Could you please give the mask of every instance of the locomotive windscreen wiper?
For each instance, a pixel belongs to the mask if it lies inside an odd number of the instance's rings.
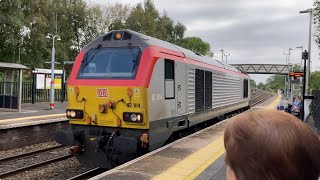
[[[86,58],[86,59],[83,65],[83,68],[86,67],[89,63],[95,56],[98,51],[98,49],[99,49],[103,46],[101,44],[97,44],[99,45],[92,51],[93,52],[88,55],[91,57]]]
[[[136,59],[135,54],[132,49],[131,43],[128,43],[128,45],[130,49],[131,53],[133,57],[133,62],[136,62]]]

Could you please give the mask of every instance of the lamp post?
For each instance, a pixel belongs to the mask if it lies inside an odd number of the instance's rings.
[[[223,62],[224,50],[223,49],[219,50],[222,52],[222,62]]]
[[[48,33],[46,37],[46,38],[51,39],[52,39],[53,43],[52,50],[51,69],[51,74],[50,91],[50,108],[51,110],[54,109],[54,70],[55,56],[55,52],[54,43],[55,39],[59,41],[61,40],[60,36],[59,35],[55,35]]]
[[[298,12],[301,13],[309,13],[310,17],[309,28],[309,32],[308,49],[308,57],[306,73],[306,77],[303,78],[306,78],[306,94],[308,94],[308,90],[309,88],[308,84],[310,76],[310,70],[311,54],[311,37],[312,19],[312,15],[313,9],[311,8]]]
[[[285,77],[285,93],[287,96],[287,77]],[[288,63],[288,55],[290,54],[286,54],[285,52],[282,54],[286,56],[286,66]],[[288,70],[289,72],[289,69]]]
[[[231,55],[229,52],[228,54],[224,54],[224,55],[226,58],[226,65],[228,62],[227,61],[227,57]]]
[[[291,69],[289,69],[290,68],[289,64],[290,66],[290,57],[291,53],[290,53],[292,49],[293,48],[289,48],[288,59],[288,65],[287,63],[288,67],[288,70],[289,70],[288,73],[288,82],[289,86],[290,100],[292,103],[292,86],[291,81],[292,79],[289,75],[289,71],[293,70]]]
[[[289,65],[290,64],[290,56],[291,54],[290,52],[293,49],[289,48],[289,53],[288,53],[288,63],[287,64]],[[288,67],[289,67],[289,66]]]
[[[301,49],[301,55],[302,57],[303,47],[304,46],[299,46],[295,48],[300,49]],[[301,69],[302,69],[303,63],[303,61],[301,57],[300,68]]]

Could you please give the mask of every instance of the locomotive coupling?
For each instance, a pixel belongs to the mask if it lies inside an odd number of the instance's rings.
[[[81,150],[79,146],[71,146],[69,150],[69,153],[72,155],[74,155],[80,152]]]
[[[143,148],[147,148],[148,147],[149,139],[149,138],[147,133],[143,133],[140,137],[139,139],[140,139],[142,149]]]

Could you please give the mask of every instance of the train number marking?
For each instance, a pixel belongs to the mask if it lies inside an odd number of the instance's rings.
[[[139,97],[140,93],[138,88],[134,88],[134,92],[133,90],[134,93],[134,97]]]
[[[161,101],[163,98],[162,94],[152,94],[151,97],[152,101]]]
[[[108,98],[109,96],[109,94],[108,89],[97,89],[97,97],[100,98]]]

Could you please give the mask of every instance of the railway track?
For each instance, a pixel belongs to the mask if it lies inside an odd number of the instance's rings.
[[[52,147],[43,149],[22,154],[5,158],[0,159],[0,179],[16,175],[25,171],[31,170],[40,167],[56,162],[60,161],[73,157],[73,156],[65,153],[65,154],[60,155],[56,152],[61,152],[63,148],[66,148],[64,146],[60,145]],[[48,155],[48,154],[52,154],[51,158],[47,157]],[[57,150],[59,151],[54,151]],[[40,157],[42,156],[43,158]]]
[[[49,158],[46,155],[53,151],[62,152],[64,147],[60,145],[49,148],[39,150],[15,156],[0,159],[0,179],[17,175],[18,174],[41,167],[45,166],[49,164],[57,162],[71,158],[72,156],[67,153],[61,154],[57,156]],[[273,94],[263,91],[258,90],[253,94],[250,102],[251,106],[255,106],[262,103],[271,98]],[[99,168],[95,168],[90,170],[68,179],[71,180],[78,180],[87,179],[93,177],[106,171],[106,169]],[[216,121],[211,121],[213,122],[208,122],[197,126],[193,129],[189,130],[186,132],[180,132],[177,135],[178,138],[184,137],[204,128],[216,123]],[[37,156],[44,156],[44,160],[38,161],[40,160],[35,160]],[[24,159],[24,161],[29,163],[21,163],[21,159]]]
[[[251,106],[255,106],[260,104],[268,100],[269,99],[273,96],[273,94],[269,92],[258,90],[253,95],[250,102]],[[86,172],[73,177],[68,179],[69,180],[81,180],[88,179],[95,176],[100,174],[106,171],[106,169],[99,168],[95,168]],[[213,123],[206,124],[202,128],[202,125],[198,125],[198,129],[196,131],[190,130],[192,131],[187,130],[189,131],[180,132],[177,138],[177,139],[171,140],[168,142],[166,143],[169,143],[183,137],[187,136],[194,133],[195,132],[213,124],[217,123],[215,122],[211,122]]]
[[[258,90],[258,91],[255,92],[252,96],[250,102],[250,106],[253,107],[258,105],[268,100],[272,97],[273,97],[273,94],[269,92],[263,91]]]

